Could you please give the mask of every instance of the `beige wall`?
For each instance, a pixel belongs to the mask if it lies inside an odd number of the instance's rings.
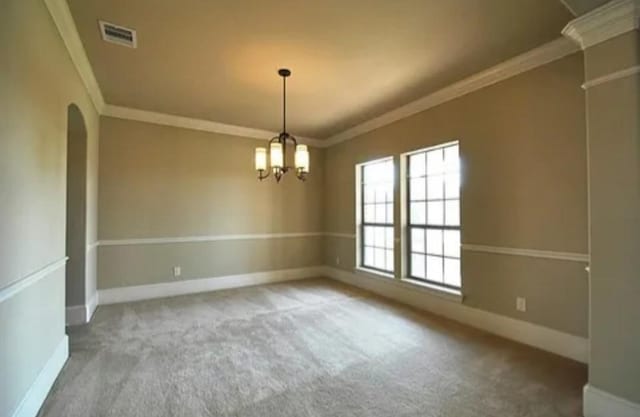
[[[260,183],[253,168],[254,147],[267,145],[265,141],[104,117],[101,121],[99,223],[100,240],[252,234],[311,233],[322,231],[323,163],[324,154],[321,150],[311,149],[311,174],[304,184],[288,173],[278,185],[272,177]],[[301,238],[252,239],[209,242],[107,246],[99,247],[99,288],[105,288],[173,281],[172,267],[178,265],[183,269],[181,279],[213,277],[223,275],[318,265],[322,260],[321,236]]]
[[[95,206],[97,167],[98,117],[42,0],[9,0],[0,2],[0,53],[3,58],[0,62],[0,175],[0,291],[4,291],[45,266],[65,257],[66,130],[68,105],[75,102],[83,113],[88,129],[89,175],[88,197],[90,201],[87,215],[89,227],[88,239],[95,238],[96,222]],[[0,303],[0,416],[10,415],[64,336],[64,269],[59,269],[6,299]],[[95,284],[88,282],[89,291]]]
[[[589,383],[595,387],[640,404],[640,309],[637,304],[640,290],[640,175],[640,76],[636,74],[591,87],[587,92],[587,105],[590,177],[591,237],[590,356]],[[640,65],[640,35],[636,30],[585,50],[586,73],[589,80]]]
[[[470,244],[564,252],[587,253],[587,180],[583,78],[583,55],[578,53],[394,123],[328,149],[325,158],[325,228],[327,232],[355,234],[355,164],[392,154],[397,164],[401,153],[459,139],[464,172],[462,190],[462,242]],[[588,282],[582,263],[463,251],[463,291],[467,305],[539,324],[581,336],[587,336]],[[325,263],[350,270],[355,266],[353,238],[327,237],[325,251]],[[528,312],[520,313],[515,310],[515,296],[527,297]],[[399,187],[396,187],[396,218],[399,218]],[[396,274],[400,276],[400,253],[396,251]],[[395,232],[399,239],[401,230],[399,225]]]

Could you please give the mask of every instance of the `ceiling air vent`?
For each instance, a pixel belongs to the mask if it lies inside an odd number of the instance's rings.
[[[137,48],[137,38],[135,30],[103,21],[99,21],[99,23],[102,39],[105,41],[133,48]]]

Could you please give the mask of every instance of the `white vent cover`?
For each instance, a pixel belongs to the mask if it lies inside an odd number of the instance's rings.
[[[100,30],[102,38],[105,41],[133,48],[137,48],[137,38],[136,31],[122,26],[103,21],[99,21]]]

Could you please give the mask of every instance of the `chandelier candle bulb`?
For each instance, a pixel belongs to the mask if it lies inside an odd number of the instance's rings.
[[[309,172],[309,154],[308,149],[306,145],[297,145],[295,153],[295,165],[296,169],[298,169],[303,172]]]
[[[281,143],[271,143],[270,149],[271,168],[284,168],[283,146]]]
[[[266,171],[267,169],[267,152],[266,148],[262,147],[258,147],[255,151],[255,169],[258,171]]]

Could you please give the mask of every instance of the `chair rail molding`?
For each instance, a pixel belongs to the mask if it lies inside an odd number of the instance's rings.
[[[23,290],[49,275],[53,272],[65,266],[68,259],[68,257],[64,257],[48,264],[34,272],[33,272],[10,284],[0,290],[0,303],[14,296]]]

